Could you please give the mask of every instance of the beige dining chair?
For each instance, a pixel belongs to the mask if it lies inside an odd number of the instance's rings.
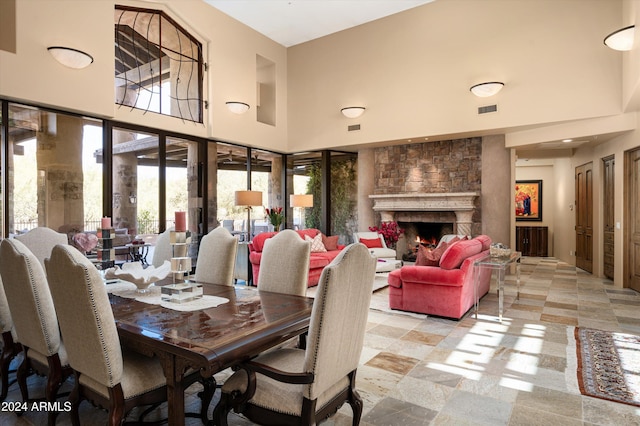
[[[2,281],[0,275],[0,331],[2,338],[3,345],[0,357],[0,376],[1,382],[0,401],[4,401],[7,398],[8,388],[11,384],[9,381],[10,365],[12,361],[21,350],[20,346],[16,342],[15,333],[13,327],[13,322],[11,316]]]
[[[265,240],[260,265],[259,277],[256,281],[259,290],[303,296],[306,294],[309,270],[311,243],[302,239],[294,230],[286,229]]]
[[[195,271],[195,281],[202,282],[226,285],[231,286],[233,282],[236,258],[238,247],[238,239],[231,234],[226,228],[218,227],[211,231],[201,239]]]
[[[214,411],[214,424],[223,426],[227,425],[227,414],[232,408],[258,424],[315,424],[335,413],[344,402],[350,403],[353,413],[353,425],[358,425],[362,414],[362,400],[355,388],[356,372],[362,349],[374,278],[376,261],[363,244],[352,244],[345,248],[322,272],[312,311],[306,350],[289,348],[268,352],[240,365],[238,370],[223,384],[221,398]]]
[[[54,246],[58,244],[68,244],[68,238],[67,234],[57,232],[50,228],[46,227],[37,227],[23,234],[17,235],[13,237],[23,243],[36,257],[44,269],[44,260],[49,257]]]
[[[172,253],[170,242],[170,232],[175,228],[169,228],[163,232],[158,235],[155,246],[153,248],[153,253],[151,265],[157,268],[163,265],[164,262],[171,259],[173,254]]]
[[[17,378],[24,403],[29,400],[27,377],[35,372],[47,376],[45,395],[46,401],[52,403],[56,401],[59,388],[71,373],[65,348],[61,339],[56,313],[44,269],[34,254],[20,240],[4,239],[0,244],[0,273],[14,326],[17,341],[22,347],[25,356],[17,371]],[[49,425],[53,425],[58,412],[52,409],[48,416]]]
[[[122,349],[106,288],[96,268],[89,260],[73,247],[58,245],[53,250],[51,257],[47,262],[47,273],[62,335],[67,345],[69,361],[75,375],[75,384],[71,396],[71,417],[74,425],[80,425],[79,405],[85,398],[102,407],[109,407],[109,425],[120,425],[128,412],[136,406],[160,403],[167,399],[166,382],[160,360]],[[200,377],[199,371],[192,372],[185,379],[183,384],[186,388]]]

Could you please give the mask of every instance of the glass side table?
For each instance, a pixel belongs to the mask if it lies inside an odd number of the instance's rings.
[[[516,300],[519,300],[520,270],[521,252],[512,252],[508,257],[493,257],[488,255],[474,262],[474,291],[475,313],[475,318],[477,318],[479,299],[478,291],[481,269],[490,269],[492,273],[497,270],[498,291],[499,301],[499,321],[502,322],[505,272],[506,268],[513,264],[516,264],[516,277],[517,293]]]

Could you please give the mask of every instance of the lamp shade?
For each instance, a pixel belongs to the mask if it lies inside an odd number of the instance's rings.
[[[250,106],[247,104],[242,102],[232,101],[228,101],[230,102],[226,102],[228,109],[232,112],[236,114],[242,114],[249,110]]]
[[[364,113],[365,109],[365,107],[357,106],[353,106],[349,107],[346,107],[341,109],[342,114],[346,117],[349,118],[356,118],[360,116]]]
[[[49,53],[61,64],[70,68],[77,69],[85,68],[93,62],[93,57],[85,52],[72,48],[60,46],[52,46],[48,48]]]
[[[235,206],[262,206],[262,192],[258,191],[235,191]]]
[[[486,82],[480,83],[475,85],[470,88],[470,91],[475,95],[479,97],[489,97],[494,95],[498,93],[503,87],[505,83],[499,82]]]
[[[300,194],[296,195],[292,194],[290,196],[290,203],[292,207],[303,207],[301,208],[309,207],[313,207],[313,194]]]
[[[605,37],[604,44],[611,48],[615,50],[622,51],[628,51],[633,48],[635,32],[635,26],[631,25],[621,29],[617,30]]]

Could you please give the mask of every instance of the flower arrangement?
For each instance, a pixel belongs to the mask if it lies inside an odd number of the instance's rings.
[[[283,207],[274,207],[270,209],[265,207],[266,216],[273,227],[275,231],[279,231],[280,227],[284,220]]]
[[[369,231],[374,231],[382,235],[388,248],[395,249],[399,236],[403,234],[405,230],[398,226],[397,222],[393,221],[388,221],[386,222],[382,222],[379,227],[369,227]]]

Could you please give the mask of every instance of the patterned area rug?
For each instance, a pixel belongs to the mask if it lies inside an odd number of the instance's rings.
[[[578,363],[577,368],[578,382],[581,394],[631,405],[640,406],[640,336],[628,334],[610,332],[580,327],[576,327],[575,332],[577,359]]]

